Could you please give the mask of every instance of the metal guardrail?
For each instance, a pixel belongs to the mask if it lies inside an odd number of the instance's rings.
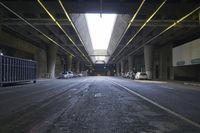
[[[2,55],[0,55],[0,86],[7,83],[12,83],[28,81],[33,81],[35,84],[36,80],[36,62],[34,61],[24,59],[13,57]]]

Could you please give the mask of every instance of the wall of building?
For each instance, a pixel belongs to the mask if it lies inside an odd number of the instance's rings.
[[[173,48],[173,66],[182,66],[189,65],[200,64],[200,39],[195,39],[197,40],[194,40],[185,44],[181,45],[177,47]]]
[[[200,81],[200,39],[197,39],[192,41],[174,48],[173,49],[173,57],[174,75],[174,79],[177,80],[185,80],[196,81]]]
[[[154,48],[153,65],[153,79],[164,80],[185,80],[196,81],[200,81],[200,66],[197,62],[197,64],[193,64],[190,62],[194,59],[197,59],[198,56],[200,52],[199,53],[200,47],[200,39],[199,39],[192,41],[175,48],[174,50],[173,45],[174,44],[168,44],[162,47],[156,47]],[[184,61],[186,65],[180,65],[182,64],[177,65],[178,60],[179,62],[182,60]]]

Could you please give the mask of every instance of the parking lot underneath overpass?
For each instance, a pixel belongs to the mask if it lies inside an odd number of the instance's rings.
[[[90,76],[88,77],[84,77],[68,79],[58,79],[42,80],[35,84],[25,84],[14,86],[9,86],[0,88],[0,132],[26,132],[35,133],[46,132],[50,133],[61,132],[86,133],[91,132],[100,133],[104,132],[108,133],[151,132],[178,132],[185,133],[192,132],[196,133],[200,132],[200,103],[200,88],[188,85],[184,85],[177,83],[158,82],[146,81],[140,81],[125,79],[117,77]]]

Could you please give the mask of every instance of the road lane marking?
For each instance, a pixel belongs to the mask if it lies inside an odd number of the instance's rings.
[[[159,87],[167,89],[174,90],[174,88],[168,86],[158,85]]]
[[[135,95],[152,104],[165,111],[166,111],[171,114],[181,119],[194,126],[198,128],[200,128],[200,124],[193,121],[188,118],[187,118],[182,115],[177,113],[172,110],[165,107],[157,103],[142,95],[132,90],[131,90],[125,86],[119,84],[113,81],[111,81],[112,83],[121,87],[130,93]]]

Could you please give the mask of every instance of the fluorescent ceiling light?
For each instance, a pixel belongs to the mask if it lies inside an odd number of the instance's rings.
[[[107,49],[108,47],[111,36],[115,22],[117,14],[102,14],[102,17],[100,17],[100,14],[85,14],[89,31],[92,43],[94,49]]]

